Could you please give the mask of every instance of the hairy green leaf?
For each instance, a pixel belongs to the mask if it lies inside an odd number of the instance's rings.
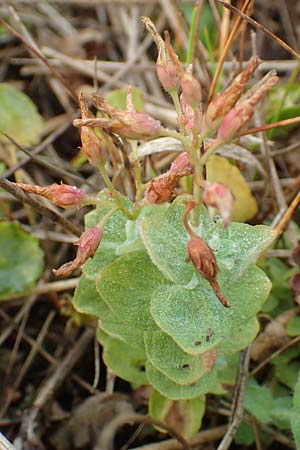
[[[159,285],[162,292],[166,288],[166,283],[162,275],[152,263],[146,252],[134,252],[120,257],[101,271],[97,280],[97,288],[99,293],[118,318],[122,318],[122,321],[131,323],[134,327],[141,330],[148,331],[155,327],[154,321],[149,313],[149,309],[150,301],[154,291]]]
[[[192,384],[204,375],[213,365],[213,360],[210,367],[208,367],[203,364],[202,355],[193,356],[186,353],[167,335],[161,331],[145,333],[145,341],[147,358],[154,367],[176,383],[182,385]]]
[[[103,359],[105,363],[116,375],[125,380],[139,385],[148,384],[148,381],[145,372],[145,353],[141,350],[139,350],[130,346],[124,342],[110,336],[98,329],[97,337],[103,348]]]
[[[214,369],[205,375],[199,380],[197,382],[190,385],[184,386],[177,384],[160,372],[148,361],[146,363],[146,374],[149,381],[152,386],[163,395],[174,400],[194,398],[199,396],[208,392],[217,393],[224,393],[224,391],[219,384],[217,378],[217,371]]]
[[[154,294],[151,301],[151,313],[158,326],[166,333],[171,336],[178,345],[186,352],[192,355],[197,355],[206,352],[224,340],[230,331],[229,324],[229,313],[218,300],[210,289],[205,290],[197,287],[192,290],[186,289],[177,285],[169,285],[163,289],[157,289]]]

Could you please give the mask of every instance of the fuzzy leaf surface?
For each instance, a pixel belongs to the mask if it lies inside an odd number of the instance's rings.
[[[204,375],[208,370],[203,364],[202,355],[194,356],[186,353],[167,335],[161,331],[145,333],[145,342],[147,358],[153,366],[164,374],[176,383],[182,385],[187,385],[196,381]]]
[[[193,289],[197,283],[208,286],[208,282],[201,277],[191,263],[186,263],[188,235],[183,226],[182,217],[186,206],[180,198],[167,208],[157,207],[150,216],[145,217],[141,226],[141,233],[146,248],[152,260],[167,278],[175,283]],[[225,229],[220,221],[216,223],[209,220],[206,209],[202,208],[200,214],[200,226],[193,231],[207,242],[214,252],[217,259],[219,270],[218,278],[221,288],[238,277],[246,270],[248,266],[255,263],[258,257],[271,243],[276,236],[270,227],[261,225],[255,227],[245,224],[233,223]]]
[[[140,385],[145,384],[149,384],[145,372],[145,353],[141,350],[132,347],[124,342],[110,336],[105,333],[101,330],[98,330],[97,335],[97,339],[103,347],[103,359],[105,363],[113,372],[115,374],[126,381]]]
[[[214,369],[205,375],[195,383],[191,385],[183,386],[176,383],[159,371],[148,361],[146,363],[146,374],[149,381],[152,386],[163,395],[174,400],[194,398],[199,396],[208,392],[216,393],[217,394],[224,393],[224,391],[219,384],[217,378],[217,371]]]
[[[151,301],[151,312],[152,316],[159,328],[172,337],[177,344],[187,353],[193,355],[197,355],[206,352],[222,342],[230,331],[230,316],[228,310],[223,307],[213,293],[209,289],[205,290],[198,287],[192,290],[186,289],[177,285],[166,286],[164,290],[160,289],[156,290]]]
[[[154,322],[149,312],[149,306],[154,290],[159,287],[163,292],[168,285],[163,276],[152,263],[148,255],[144,252],[134,252],[118,258],[112,263],[103,269],[100,273],[97,280],[97,288],[99,293],[107,304],[119,319],[130,324],[139,330],[148,331],[156,327]]]

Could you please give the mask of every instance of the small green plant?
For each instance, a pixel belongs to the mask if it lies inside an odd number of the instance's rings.
[[[103,359],[112,372],[135,385],[150,385],[154,388],[150,401],[150,412],[155,418],[164,419],[176,403],[187,419],[181,431],[187,436],[199,429],[205,408],[205,393],[223,394],[222,375],[232,356],[247,346],[257,335],[259,326],[256,316],[269,294],[272,285],[264,272],[255,265],[258,258],[271,244],[277,235],[270,227],[231,222],[235,198],[228,186],[217,181],[207,181],[205,170],[215,152],[238,136],[253,115],[256,104],[279,79],[272,72],[244,94],[246,84],[260,62],[258,58],[251,58],[245,70],[236,77],[225,91],[218,94],[209,104],[203,114],[201,87],[194,75],[192,66],[184,68],[177,58],[167,34],[164,41],[148,17],[143,19],[158,48],[157,75],[162,85],[172,98],[178,117],[178,131],[166,129],[156,120],[135,108],[130,87],[128,89],[126,110],[119,109],[95,94],[92,99],[98,111],[97,118],[90,112],[83,94],[79,99],[82,117],[74,121],[74,125],[81,127],[82,151],[91,164],[98,168],[107,187],[95,197],[89,196],[76,187],[56,184],[46,187],[17,184],[25,191],[47,197],[57,205],[65,208],[92,205],[96,207],[85,216],[86,230],[79,239],[76,258],[54,271],[57,276],[67,276],[82,265],[83,272],[73,299],[76,310],[98,317],[99,321],[97,336],[103,348]],[[169,170],[145,183],[141,165],[146,146],[150,143],[168,151],[181,146],[181,152],[173,162]],[[134,180],[135,196],[131,200],[117,191],[107,172],[107,161],[123,161],[124,166]],[[176,191],[179,181],[192,179],[190,193]],[[213,218],[212,210],[220,215]]]

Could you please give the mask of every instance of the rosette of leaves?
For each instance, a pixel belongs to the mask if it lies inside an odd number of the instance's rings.
[[[220,221],[211,221],[204,206],[200,213],[200,225],[193,231],[208,243],[215,253],[219,268],[218,279],[222,292],[230,302],[230,308],[224,308],[207,281],[198,273],[192,264],[186,262],[188,235],[183,225],[182,217],[185,209],[184,200],[179,197],[171,204],[145,206],[136,220],[129,221],[117,210],[108,220],[103,229],[103,239],[94,257],[86,263],[74,297],[74,306],[81,312],[91,314],[99,318],[98,338],[103,347],[104,362],[117,376],[134,384],[151,384],[154,388],[154,398],[165,398],[181,402],[196,398],[205,401],[204,393],[224,393],[217,374],[226,364],[226,358],[246,347],[254,338],[258,331],[257,313],[261,308],[269,293],[271,284],[264,272],[255,265],[257,258],[268,247],[275,237],[271,228],[267,226],[252,226],[240,223],[233,223],[225,229]],[[87,214],[85,218],[87,228],[95,225],[110,210],[106,200],[106,208],[99,208]],[[150,404],[153,412],[157,410],[154,399]],[[107,193],[102,192],[101,197],[109,200]],[[168,402],[159,401],[164,407]],[[130,201],[126,200],[129,209]]]

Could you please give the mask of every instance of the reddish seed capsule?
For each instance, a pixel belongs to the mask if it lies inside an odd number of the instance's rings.
[[[188,152],[181,152],[175,159],[172,163],[170,168],[170,172],[171,172],[180,176],[180,177],[189,175],[193,173],[194,169],[191,163],[190,158]]]
[[[222,119],[233,107],[242,94],[250,77],[260,63],[261,61],[256,57],[252,57],[249,61],[246,67],[240,74],[236,76],[232,82],[225,91],[218,94],[209,104],[206,111],[205,116],[205,123],[206,127],[212,128],[216,128]]]
[[[96,95],[92,96],[96,106],[106,117],[100,118],[94,120],[95,125],[111,131],[122,137],[135,140],[153,138],[158,136],[162,127],[160,122],[149,115],[147,113],[136,111],[133,104],[132,95],[132,90],[131,86],[128,86],[127,99],[127,106],[125,111],[116,108],[108,104],[101,96]]]
[[[102,230],[97,227],[92,227],[85,231],[80,237],[79,241],[73,244],[78,246],[76,258],[75,259],[64,264],[58,269],[53,269],[54,275],[58,277],[64,277],[69,275],[73,272],[83,264],[91,257],[94,255],[97,249],[102,238]]]
[[[216,258],[212,250],[209,246],[205,241],[194,233],[190,227],[187,221],[187,217],[189,213],[194,206],[192,202],[187,205],[187,208],[184,214],[183,219],[184,225],[190,237],[190,238],[187,244],[187,250],[188,254],[186,262],[192,262],[198,272],[209,282],[217,297],[220,301],[225,307],[229,307],[229,304],[227,300],[221,292],[220,287],[217,280],[218,268]]]
[[[176,188],[178,181],[180,177],[176,174],[173,173],[169,172],[162,174],[150,181],[149,185],[145,193],[145,199],[150,203],[159,204],[172,201],[176,195]]]
[[[147,29],[150,33],[157,47],[158,52],[158,56],[156,65],[156,69],[157,75],[164,89],[168,92],[179,89],[181,84],[181,76],[183,72],[183,69],[170,43],[169,35],[166,32],[165,38],[165,42],[161,37],[152,21],[147,17],[143,17],[140,19],[144,22]]]
[[[258,86],[257,89],[253,88],[253,94],[241,101],[233,108],[226,114],[220,126],[218,133],[219,138],[225,141],[231,141],[247,124],[253,115],[256,104],[264,97],[270,88],[276,84],[279,78],[276,76],[269,76],[263,84]]]
[[[50,200],[54,204],[63,208],[70,208],[84,205],[85,193],[77,187],[64,184],[54,184],[47,186],[42,187],[35,185],[29,185],[21,183],[14,183],[24,191],[29,193],[33,193],[44,197]]]

